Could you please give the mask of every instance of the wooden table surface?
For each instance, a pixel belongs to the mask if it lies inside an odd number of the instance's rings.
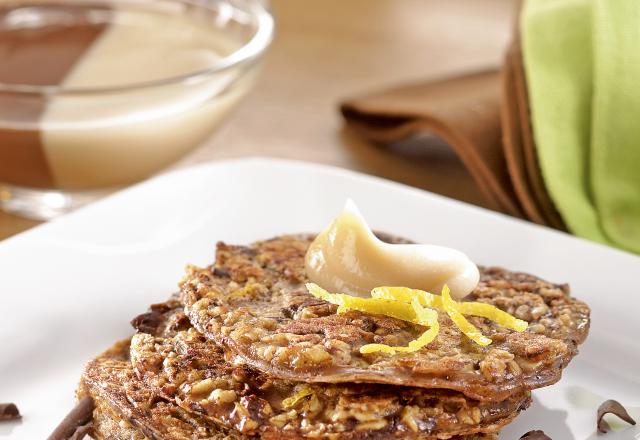
[[[260,80],[249,96],[209,141],[173,167],[183,167],[204,161],[260,155],[318,162],[356,170],[395,180],[482,206],[483,197],[456,157],[446,148],[413,142],[389,148],[368,144],[344,128],[336,107],[342,98],[403,83],[425,81],[454,73],[499,65],[508,40],[515,2],[506,0],[272,0],[272,7],[277,20],[277,35],[268,55]],[[38,224],[0,213],[0,240]]]

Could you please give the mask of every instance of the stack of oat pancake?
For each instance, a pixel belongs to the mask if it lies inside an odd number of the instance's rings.
[[[405,345],[424,331],[420,326],[385,316],[353,311],[338,315],[336,306],[317,299],[307,292],[304,257],[312,236],[284,236],[240,247],[218,243],[215,264],[205,269],[190,267],[177,295],[133,320],[137,332],[130,341],[120,342],[87,365],[80,384],[79,397],[90,395],[95,403],[92,435],[98,439],[297,439],[301,438],[356,439],[495,439],[500,429],[531,403],[531,390],[555,383],[589,332],[589,307],[568,295],[568,286],[549,283],[529,275],[497,269],[481,269],[481,283],[466,300],[486,302],[530,323],[525,333],[512,332],[484,318],[468,318],[494,343],[483,347],[469,340],[444,313],[439,315],[440,333],[431,344],[414,353],[359,353],[360,346],[371,343]]]

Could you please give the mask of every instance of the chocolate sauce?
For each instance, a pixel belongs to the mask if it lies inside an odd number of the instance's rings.
[[[9,4],[0,8],[0,83],[30,85],[59,85],[76,63],[105,29],[106,25],[91,21],[84,8],[71,6],[53,8],[37,4],[16,6]],[[47,100],[43,95],[5,92],[0,91],[0,182],[35,188],[53,188],[55,184],[43,147],[40,129],[38,124],[46,108]]]
[[[73,6],[38,5],[0,8],[0,84],[59,85],[68,92],[48,95],[0,92],[0,182],[32,188],[53,188],[65,191],[87,191],[118,187],[141,180],[169,165],[204,141],[249,88],[254,78],[254,65],[216,71],[214,67],[239,48],[243,40],[226,28],[218,28],[207,21],[217,16],[209,10],[168,9],[160,2],[149,0],[137,5],[100,6],[99,2],[83,2]],[[211,72],[192,77],[193,72]]]

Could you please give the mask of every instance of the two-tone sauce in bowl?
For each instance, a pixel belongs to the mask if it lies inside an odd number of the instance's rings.
[[[259,0],[16,0],[0,4],[0,207],[4,210],[35,218],[49,218],[66,211],[101,192],[142,180],[169,165],[207,139],[225,116],[253,85],[260,59],[272,39],[273,19]]]

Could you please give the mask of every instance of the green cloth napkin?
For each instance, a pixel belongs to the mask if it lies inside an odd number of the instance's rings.
[[[552,198],[569,229],[576,235],[640,253],[640,0],[526,0],[520,19],[522,44],[534,135],[542,175]]]

